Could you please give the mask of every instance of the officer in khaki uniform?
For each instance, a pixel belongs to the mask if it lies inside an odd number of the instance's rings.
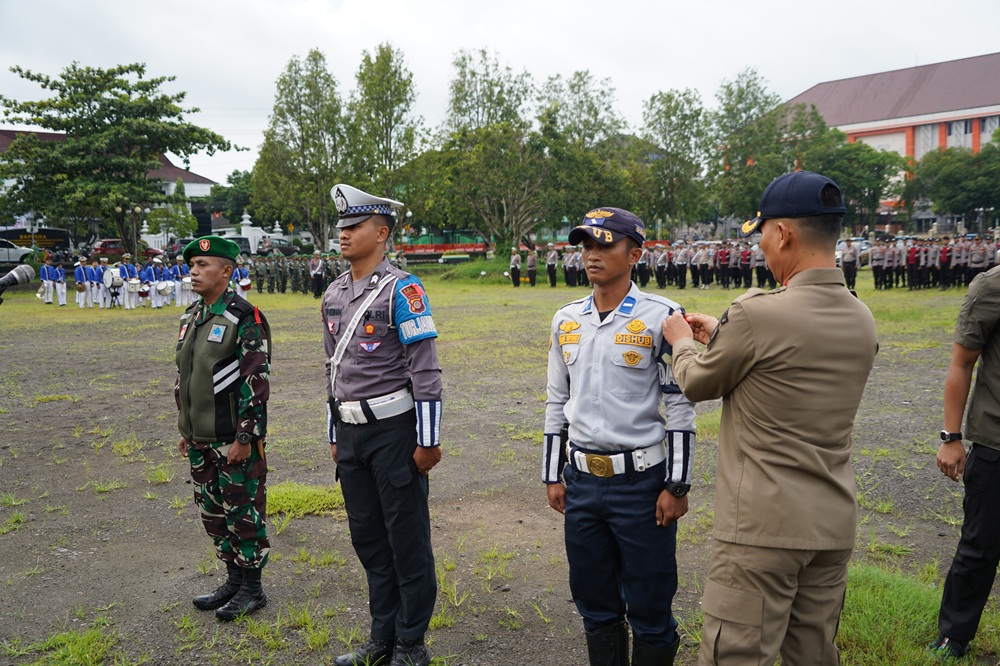
[[[788,666],[835,666],[840,658],[834,643],[847,582],[847,567],[855,542],[856,522],[855,479],[851,464],[853,422],[878,348],[873,317],[867,307],[844,287],[842,272],[835,266],[834,249],[845,210],[840,189],[828,178],[804,170],[774,179],[762,196],[758,216],[742,225],[743,236],[761,231],[760,245],[781,287],[771,292],[754,289],[735,300],[720,320],[702,314],[673,315],[664,322],[664,337],[673,347],[673,372],[682,391],[692,401],[724,398],[718,450],[713,554],[701,604],[705,615],[699,665],[773,664],[778,654]],[[694,339],[708,345],[699,353]]]

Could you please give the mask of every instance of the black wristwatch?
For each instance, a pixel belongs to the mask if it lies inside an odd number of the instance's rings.
[[[685,497],[688,493],[691,485],[680,482],[672,482],[665,485],[665,490],[675,497],[680,498]]]
[[[251,433],[242,432],[237,434],[236,440],[239,444],[248,445],[253,443],[255,438]]]
[[[963,436],[961,432],[950,432],[946,430],[942,430],[940,433],[940,437],[943,442],[948,443],[955,441],[959,441],[963,439]]]

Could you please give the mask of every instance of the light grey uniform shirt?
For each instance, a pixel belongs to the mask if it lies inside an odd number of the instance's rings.
[[[554,315],[550,335],[545,426],[546,447],[543,478],[546,483],[558,482],[560,453],[558,433],[568,423],[569,442],[588,451],[612,453],[645,448],[666,440],[668,452],[666,480],[690,483],[695,428],[693,404],[680,392],[671,370],[671,347],[662,339],[661,322],[681,306],[669,299],[641,292],[635,284],[617,308],[601,320],[590,296],[566,305]],[[661,402],[666,406],[666,421],[658,409]]]

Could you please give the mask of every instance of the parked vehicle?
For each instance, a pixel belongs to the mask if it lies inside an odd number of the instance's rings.
[[[174,260],[176,256],[180,255],[188,244],[194,240],[193,238],[178,238],[180,239],[175,239],[168,244],[165,250],[167,256],[170,260]]]
[[[237,244],[240,249],[240,253],[244,258],[248,258],[253,255],[253,253],[249,239],[244,236],[230,236],[228,235],[223,237]]]
[[[290,256],[299,252],[298,248],[285,238],[276,238],[270,237],[266,243],[261,244],[258,248],[258,254],[268,254],[273,255],[277,252],[285,256]]]
[[[26,262],[32,254],[32,249],[19,246],[5,239],[0,239],[0,264],[17,264]]]
[[[108,257],[110,262],[118,261],[127,252],[131,252],[122,239],[114,238],[98,240],[91,249],[91,256],[104,256]],[[138,243],[138,253],[144,259],[151,259],[155,257],[163,257],[164,252],[156,248],[150,248],[145,242],[140,240]]]

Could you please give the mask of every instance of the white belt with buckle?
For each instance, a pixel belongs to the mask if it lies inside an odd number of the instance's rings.
[[[345,401],[338,404],[339,415],[342,422],[352,424],[365,424],[369,422],[364,412],[362,403],[366,403],[374,417],[380,420],[406,413],[414,407],[414,402],[411,392],[407,387],[395,392],[363,401]]]
[[[599,477],[606,478],[626,472],[626,455],[631,457],[635,471],[641,472],[666,460],[666,448],[663,441],[648,447],[631,451],[605,455],[585,452],[577,450],[571,452],[574,467],[579,470]]]

